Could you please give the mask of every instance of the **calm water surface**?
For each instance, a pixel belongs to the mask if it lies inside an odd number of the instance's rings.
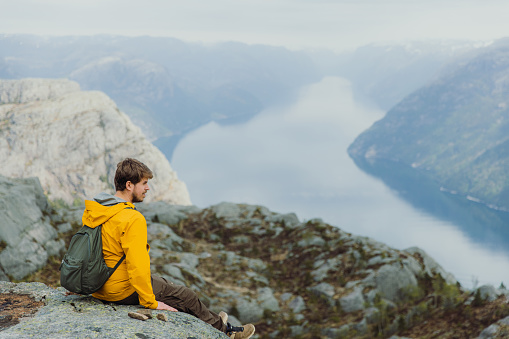
[[[340,78],[330,77],[301,90],[298,100],[290,105],[267,109],[246,124],[223,126],[211,122],[181,140],[174,152],[171,163],[181,179],[186,183],[194,204],[202,208],[224,201],[263,205],[276,212],[282,213],[295,212],[301,220],[319,217],[326,222],[351,233],[370,237],[399,249],[417,246],[425,250],[458,279],[467,288],[488,283],[498,287],[502,281],[509,287],[509,253],[506,239],[497,235],[496,230],[490,230],[490,236],[478,236],[460,222],[454,222],[453,218],[439,218],[408,202],[381,181],[362,172],[348,156],[346,150],[355,137],[377,120],[383,117],[384,112],[363,105],[354,100],[349,82]],[[457,210],[450,213],[463,213]]]

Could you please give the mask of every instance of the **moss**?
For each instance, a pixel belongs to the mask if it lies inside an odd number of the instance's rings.
[[[7,246],[7,244],[4,240],[0,240],[0,252],[4,250]]]
[[[72,204],[72,206],[76,207],[83,206],[85,203],[83,199],[79,198],[75,198]]]
[[[64,201],[64,200],[60,198],[58,199],[48,201],[50,202],[50,206],[55,209],[69,209],[69,204]]]

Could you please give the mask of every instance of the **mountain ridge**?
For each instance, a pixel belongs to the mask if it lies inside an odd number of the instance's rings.
[[[374,164],[377,160],[392,161],[411,168],[432,178],[442,189],[483,203],[493,208],[509,210],[509,184],[506,179],[509,168],[509,160],[507,151],[509,136],[508,104],[507,99],[509,92],[509,64],[506,59],[509,54],[509,40],[502,40],[481,50],[451,72],[446,72],[441,78],[409,95],[387,113],[385,117],[358,136],[347,150],[352,158],[364,161],[367,165]]]

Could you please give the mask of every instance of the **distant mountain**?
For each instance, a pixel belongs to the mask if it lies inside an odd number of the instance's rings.
[[[479,50],[453,67],[446,69],[438,79],[408,96],[387,113],[385,117],[359,136],[349,148],[349,154],[362,166],[374,169],[382,163],[386,173],[391,166],[407,172],[413,172],[422,178],[427,178],[443,190],[464,196],[473,201],[482,202],[493,207],[509,209],[509,57],[509,39],[502,39],[490,46]]]
[[[405,97],[421,87],[429,84],[437,77],[444,68],[448,68],[457,63],[459,58],[462,58],[486,43],[481,42],[449,40],[445,41],[432,41],[428,42],[418,41],[404,43],[384,44],[371,44],[358,48],[352,52],[343,53],[337,56],[332,62],[329,57],[328,65],[329,71],[351,80],[355,95],[360,99],[367,99],[375,104],[383,110],[389,110]]]
[[[115,101],[159,148],[170,158],[176,141],[188,132],[211,121],[226,123],[247,120],[272,103],[284,101],[303,85],[318,80],[320,76],[309,57],[302,53],[289,51],[283,48],[235,43],[208,45],[187,43],[171,38],[103,36],[81,37],[46,37],[23,35],[2,35],[0,39],[0,78],[15,79],[30,77],[53,78],[69,78],[79,83],[82,89],[103,91]]]
[[[102,191],[114,193],[113,181],[117,163],[125,157],[134,157],[146,163],[154,173],[150,191],[147,195],[147,201],[162,200],[174,204],[191,205],[188,191],[184,183],[180,181],[163,154],[146,139],[139,128],[135,126],[125,114],[120,111],[112,100],[102,92],[94,91],[81,91],[77,83],[64,79],[23,79],[21,80],[0,80],[0,158],[2,162],[0,169],[0,175],[16,178],[38,177],[46,195],[50,200],[63,202],[70,205],[83,202],[85,198],[89,199]]]

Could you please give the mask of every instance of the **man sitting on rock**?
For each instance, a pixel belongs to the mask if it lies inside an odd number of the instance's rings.
[[[118,163],[114,181],[115,181],[116,195],[101,193],[92,200],[85,201],[85,209],[82,220],[84,225],[95,227],[102,224],[103,253],[106,264],[113,268],[125,253],[126,258],[98,292],[91,294],[96,298],[113,303],[127,305],[141,305],[151,309],[179,311],[191,314],[236,339],[243,338],[250,338],[255,332],[254,326],[250,324],[239,327],[232,327],[227,321],[227,315],[224,311],[217,314],[211,311],[204,305],[193,291],[185,286],[177,285],[163,278],[151,275],[149,252],[150,247],[147,242],[147,225],[144,216],[135,209],[134,203],[143,201],[149,188],[147,181],[153,177],[152,171],[145,165],[137,160],[128,158]]]

